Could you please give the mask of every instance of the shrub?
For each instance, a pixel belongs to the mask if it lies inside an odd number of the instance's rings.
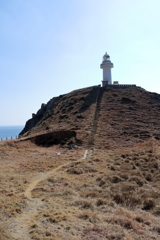
[[[81,114],[76,116],[78,117],[76,118],[83,119],[84,119],[84,116]]]
[[[129,208],[134,209],[137,205],[141,205],[141,199],[137,196],[133,196],[133,194],[129,193],[124,193],[123,195],[121,194],[115,194],[113,197],[113,201],[116,202],[116,203]]]
[[[151,182],[153,180],[152,175],[153,174],[147,174],[145,177],[147,181]]]
[[[75,168],[73,167],[67,170],[67,172],[71,174],[75,174],[80,175],[78,174],[83,174],[83,173],[82,169],[79,168]]]
[[[123,179],[116,175],[115,175],[111,177],[110,180],[111,183],[118,183],[122,181]]]
[[[81,207],[85,209],[93,209],[93,207],[91,203],[86,201],[84,201]]]
[[[114,201],[118,204],[122,204],[124,201],[123,196],[119,194],[116,194],[113,198]]]
[[[139,177],[132,177],[128,180],[131,181],[136,182],[140,187],[143,186],[144,182],[143,178]]]
[[[87,193],[85,197],[91,197],[92,198],[97,197],[97,192],[93,192],[95,191]]]
[[[96,203],[97,206],[100,206],[105,204],[106,202],[105,203],[102,199],[98,199]]]
[[[145,211],[150,210],[154,208],[156,204],[155,205],[155,200],[152,198],[147,198],[149,199],[145,199],[143,203],[143,207],[142,210],[147,210]]]
[[[105,237],[106,240],[107,235],[108,237],[107,230],[101,229],[103,228],[95,227],[93,228],[87,228],[83,230],[82,237],[85,237],[85,239],[101,239]]]

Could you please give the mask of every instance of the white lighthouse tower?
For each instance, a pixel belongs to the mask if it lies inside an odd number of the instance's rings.
[[[112,67],[113,69],[113,64],[110,60],[110,56],[106,53],[103,57],[103,60],[100,66],[101,69],[103,69],[103,74],[102,87],[106,87],[108,85],[112,85],[111,70]]]

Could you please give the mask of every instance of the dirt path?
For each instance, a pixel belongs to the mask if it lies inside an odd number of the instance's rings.
[[[30,184],[26,190],[24,194],[26,198],[30,199],[28,200],[33,200],[32,196],[32,192],[39,183],[44,180],[53,175],[53,173],[57,171],[66,165],[67,164],[64,164],[60,166],[55,168],[52,170],[48,172],[41,173],[40,175],[36,176],[36,177]]]
[[[26,190],[24,194],[26,198],[30,199],[28,200],[33,200],[32,196],[32,192],[39,183],[44,180],[53,175],[53,173],[57,171],[62,168],[71,163],[70,161],[69,163],[61,165],[48,172],[42,173],[36,177],[36,179],[32,181]],[[74,163],[84,160],[89,156],[92,156],[93,152],[92,154],[92,150],[88,151],[90,150],[85,150],[84,156],[83,156],[82,160],[78,160],[74,162]]]
[[[58,171],[58,170],[73,162],[69,162],[59,166],[48,172],[41,173],[36,176],[29,185],[24,193],[25,197],[27,198],[27,202],[28,206],[23,210],[23,213],[22,213],[14,219],[12,218],[9,223],[8,228],[9,231],[13,239],[20,240],[30,240],[29,232],[32,222],[34,223],[34,219],[37,214],[39,210],[45,208],[44,203],[41,199],[37,199],[32,197],[32,192],[41,181],[43,181],[51,176],[53,176],[54,173],[56,173],[56,176]],[[88,151],[87,149],[84,154],[85,158],[84,156],[81,160],[74,161],[74,163],[85,160],[87,156],[91,156],[92,153],[91,153],[87,155]],[[58,175],[62,173],[58,173],[59,174]]]
[[[28,202],[28,206],[23,212],[23,213],[18,216],[18,217],[14,219],[12,218],[11,222],[9,225],[9,229],[8,227],[11,237],[12,235],[13,239],[19,240],[23,239],[24,240],[30,240],[29,233],[29,228],[32,220],[37,213],[39,208],[41,208],[43,203],[41,200],[37,199]]]

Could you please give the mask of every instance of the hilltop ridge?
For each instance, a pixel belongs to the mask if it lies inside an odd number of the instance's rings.
[[[24,130],[19,134],[22,136],[26,136],[31,137],[31,136],[47,134],[61,131],[65,137],[64,131],[75,131],[76,139],[83,144],[88,144],[92,137],[92,142],[95,146],[108,149],[111,148],[132,146],[135,144],[140,143],[152,137],[159,140],[160,138],[160,119],[156,117],[160,110],[160,94],[149,92],[139,87],[123,87],[117,88],[109,87],[105,88],[98,86],[94,86],[92,87],[76,90],[67,94],[52,98],[46,105],[43,104],[41,108],[31,119],[27,121]],[[60,140],[61,142],[63,139],[63,135]]]

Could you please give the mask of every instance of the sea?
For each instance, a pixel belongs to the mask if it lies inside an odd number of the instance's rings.
[[[13,125],[15,126],[0,126],[0,141],[5,140],[6,140],[6,137],[9,141],[11,139],[15,139],[17,137],[24,127],[23,125],[15,125],[17,126]]]

